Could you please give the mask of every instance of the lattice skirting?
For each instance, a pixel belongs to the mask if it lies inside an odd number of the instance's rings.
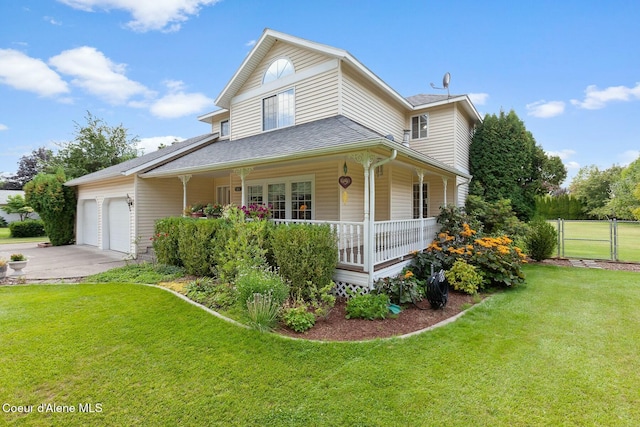
[[[339,297],[348,297],[349,295],[347,291],[358,294],[365,294],[369,292],[368,287],[363,286],[356,284],[349,283],[341,281],[337,281],[333,291],[334,294]]]

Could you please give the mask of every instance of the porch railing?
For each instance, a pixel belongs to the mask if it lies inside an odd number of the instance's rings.
[[[374,239],[373,264],[378,265],[407,255],[412,252],[424,249],[434,239],[439,228],[435,218],[426,218],[426,219],[380,221],[374,222]],[[286,220],[278,219],[273,222],[284,224],[292,223],[323,224],[329,225],[331,229],[335,231],[338,239],[339,257],[339,264],[365,268],[365,251],[366,244],[364,236],[364,223],[360,222],[293,220]]]

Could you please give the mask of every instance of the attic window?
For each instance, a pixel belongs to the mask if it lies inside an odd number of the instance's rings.
[[[263,84],[282,78],[295,72],[294,68],[292,64],[289,60],[284,58],[280,58],[272,62],[265,73],[263,79]]]

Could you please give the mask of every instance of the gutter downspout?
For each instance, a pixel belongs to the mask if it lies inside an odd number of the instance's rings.
[[[393,149],[391,156],[369,166],[369,178],[369,221],[365,225],[368,229],[368,240],[367,244],[368,248],[367,250],[368,254],[367,260],[368,282],[369,289],[373,289],[374,264],[375,248],[375,229],[374,225],[375,221],[375,170],[376,168],[394,160],[397,156],[397,150]]]
[[[466,178],[462,177],[463,180],[464,178],[464,181],[457,184],[456,187],[456,195],[455,193],[456,202],[458,201],[459,187],[466,184],[470,184],[471,180],[471,179]],[[468,192],[467,193],[468,195]]]

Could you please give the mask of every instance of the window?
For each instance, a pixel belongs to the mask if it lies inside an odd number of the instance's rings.
[[[419,200],[420,194],[420,183],[413,183],[413,219],[419,219],[419,208],[420,204]],[[427,183],[423,183],[423,218],[428,218],[428,187]]]
[[[428,117],[427,113],[422,115],[412,117],[411,128],[411,138],[414,139],[426,138],[428,136],[427,132],[428,128]]]
[[[220,122],[220,137],[225,137],[229,136],[230,129],[229,126],[229,120],[224,120]]]
[[[265,131],[293,125],[295,116],[294,113],[294,90],[293,88],[264,99],[263,100],[263,130]]]
[[[263,79],[263,84],[282,78],[295,72],[294,68],[292,64],[289,60],[284,58],[280,58],[272,62],[265,73]]]
[[[286,187],[284,183],[279,183],[277,184],[268,184],[268,203],[272,208],[272,217],[275,219],[286,219]]]
[[[247,203],[266,204],[271,205],[273,219],[286,219],[311,220],[314,218],[313,191],[313,175],[306,175],[304,176],[299,176],[248,182],[246,187]]]
[[[293,182],[291,185],[291,219],[303,219],[308,220],[312,219],[311,213],[312,211],[312,199],[311,188],[312,186],[310,181],[303,182]]]
[[[230,204],[230,187],[228,186],[218,186],[216,189],[217,196],[216,199],[217,203],[222,205],[225,206],[229,204]]]

